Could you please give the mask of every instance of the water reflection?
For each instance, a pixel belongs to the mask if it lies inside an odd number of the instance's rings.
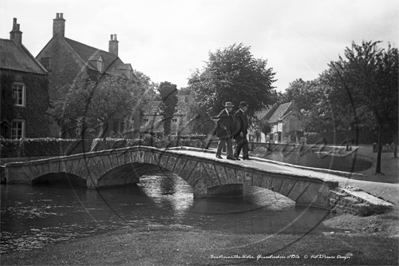
[[[75,187],[67,183],[56,186],[1,185],[1,252],[23,251],[38,248],[42,248],[47,245],[80,237],[84,237],[127,226],[137,227],[162,225],[169,226],[177,225],[209,230],[222,231],[233,233],[259,233],[263,234],[284,233],[293,233],[298,234],[310,232],[319,233],[326,229],[317,224],[328,215],[327,211],[315,209],[298,209],[291,200],[271,191],[254,187],[245,189],[244,195],[236,196],[194,199],[191,187],[181,178],[170,173],[158,173],[160,174],[141,177],[139,185],[134,185],[104,188],[97,190]]]

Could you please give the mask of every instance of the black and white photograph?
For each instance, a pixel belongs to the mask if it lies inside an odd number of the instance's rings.
[[[0,7],[0,196],[0,265],[285,265],[399,265],[399,161],[398,156],[399,4],[397,0],[98,0],[0,0]]]

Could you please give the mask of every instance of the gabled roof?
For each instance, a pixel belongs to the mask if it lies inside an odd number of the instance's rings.
[[[293,102],[289,102],[289,103],[280,104],[269,119],[269,123],[276,123],[285,115],[292,103]]]
[[[290,102],[278,105],[276,104],[268,108],[261,111],[256,114],[259,120],[265,119],[266,120],[270,123],[276,123],[289,113],[289,111],[293,108],[294,104],[294,100]]]
[[[117,69],[121,66],[125,65],[120,58],[113,54],[87,45],[70,39],[68,38],[64,38],[65,40],[81,59],[88,64],[89,69],[97,70],[97,66],[95,62],[100,58],[102,58],[104,64],[104,68],[107,72],[112,69]]]
[[[267,115],[271,116],[273,109],[274,108],[278,106],[276,105],[272,105],[274,106],[268,106],[265,108],[259,111],[255,112],[255,115],[258,120],[260,120],[264,119]]]
[[[5,69],[26,72],[38,74],[47,74],[47,71],[45,69],[31,54],[22,44],[20,45],[15,44],[14,41],[5,39],[0,39],[0,68]]]

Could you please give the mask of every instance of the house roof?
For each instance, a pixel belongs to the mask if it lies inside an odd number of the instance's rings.
[[[120,66],[122,69],[126,66],[121,59],[115,55],[106,51],[95,48],[68,38],[64,38],[65,40],[83,61],[87,64],[90,69],[97,70],[96,61],[101,57],[104,63],[104,68],[107,72],[112,69],[118,69]]]
[[[151,101],[143,107],[143,109],[144,113],[148,115],[153,115],[160,112],[160,109],[159,109],[162,102],[163,101]]]
[[[263,119],[266,115],[267,114],[272,111],[273,106],[271,107],[262,109],[262,110],[255,112],[255,115],[258,120],[259,120]]]
[[[269,123],[275,123],[277,122],[285,115],[292,103],[293,102],[289,102],[289,103],[280,104],[268,120],[269,120]]]
[[[259,120],[264,119],[265,119],[270,123],[276,123],[281,119],[288,114],[294,104],[294,101],[290,101],[292,102],[285,103],[278,105],[277,104],[270,107],[261,111],[256,114]]]
[[[15,44],[14,41],[5,39],[0,39],[0,68],[5,69],[26,72],[38,74],[47,74],[47,71],[45,69],[31,54],[22,44],[20,45]]]

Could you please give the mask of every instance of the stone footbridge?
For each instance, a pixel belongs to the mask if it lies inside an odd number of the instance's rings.
[[[175,173],[186,181],[193,189],[194,197],[206,197],[211,189],[222,186],[231,185],[256,186],[272,190],[292,199],[298,205],[312,206],[325,208],[329,208],[329,192],[338,186],[338,182],[326,180],[320,177],[323,173],[300,169],[287,165],[274,164],[262,159],[255,159],[248,161],[235,161],[215,158],[215,153],[207,150],[185,147],[165,149],[143,146],[132,147],[92,152],[25,162],[15,162],[5,164],[5,171],[6,183],[22,183],[31,184],[47,178],[51,178],[56,174],[61,173],[72,175],[85,183],[88,188],[93,188],[127,184],[139,182],[140,176],[145,175],[150,169],[157,168]]]

